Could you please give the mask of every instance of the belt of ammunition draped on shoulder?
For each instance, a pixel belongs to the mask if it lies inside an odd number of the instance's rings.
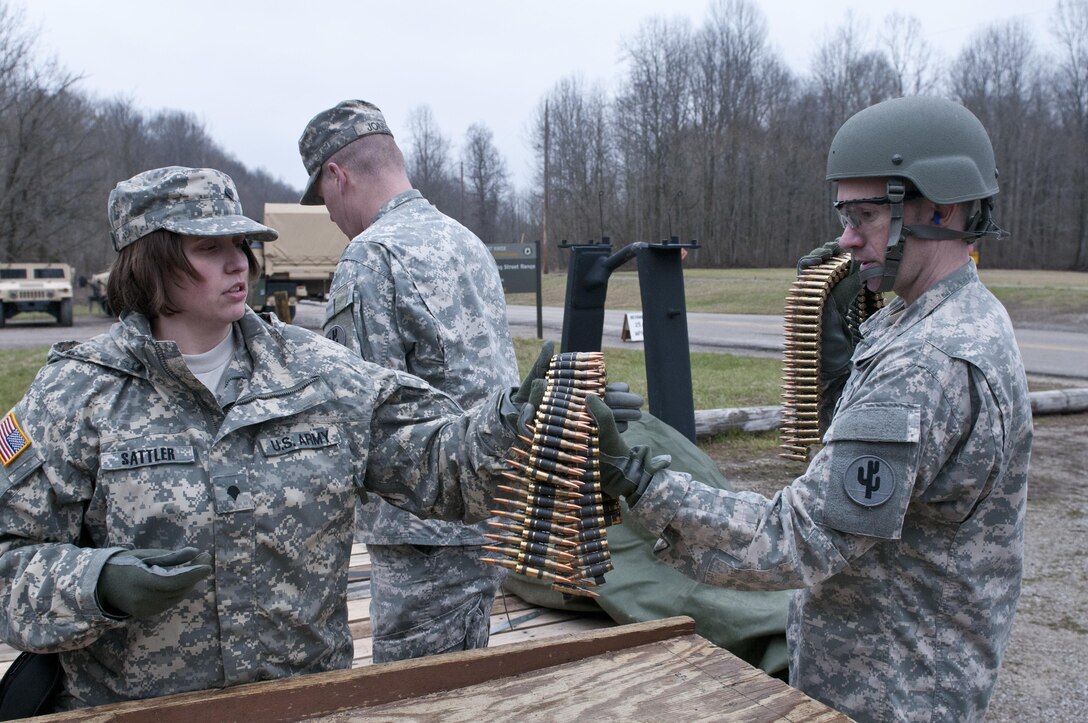
[[[849,273],[851,262],[850,254],[841,253],[821,264],[805,268],[794,281],[788,293],[784,316],[784,355],[782,393],[782,424],[780,430],[780,457],[803,462],[808,460],[809,448],[820,443],[819,414],[822,401],[820,377],[821,361],[821,334],[823,310],[835,285]],[[883,306],[883,294],[871,292],[863,285],[848,315],[851,334],[857,339],[859,324]]]
[[[553,589],[572,595],[597,597],[592,588],[604,584],[604,574],[612,568],[605,527],[620,522],[619,502],[603,497],[600,485],[598,434],[593,420],[584,405],[588,394],[604,395],[606,380],[603,357],[599,351],[555,354],[546,375],[546,390],[530,428],[531,437],[518,437],[523,445],[512,448],[516,458],[506,460],[512,470],[503,474],[511,484],[500,486],[496,501],[502,508],[492,511],[496,517],[488,522],[497,532],[485,536],[497,544],[484,546],[487,551],[500,557],[484,558],[485,562],[507,568],[521,574],[548,581]]]

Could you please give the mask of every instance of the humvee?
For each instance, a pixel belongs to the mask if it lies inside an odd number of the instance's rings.
[[[73,326],[73,289],[72,282],[73,270],[70,265],[61,263],[0,263],[0,327],[9,319],[19,313],[37,311],[50,313],[60,326]]]

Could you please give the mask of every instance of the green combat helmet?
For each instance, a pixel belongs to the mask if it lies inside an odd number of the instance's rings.
[[[892,214],[885,264],[862,272],[862,281],[882,275],[881,291],[891,291],[902,255],[904,240],[909,236],[924,239],[960,238],[970,242],[989,236],[1001,239],[1008,235],[992,221],[993,197],[998,193],[997,170],[992,145],[986,130],[975,115],[958,103],[937,97],[916,96],[893,99],[868,107],[848,119],[834,136],[827,159],[826,178],[831,181],[855,178],[887,178],[887,192]],[[902,225],[902,206],[906,190],[904,181],[909,181],[926,199],[939,204],[953,204],[973,201],[965,231],[925,225]]]

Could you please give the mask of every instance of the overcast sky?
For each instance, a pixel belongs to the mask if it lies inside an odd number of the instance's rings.
[[[624,41],[632,39],[646,18],[682,16],[698,27],[706,16],[711,0],[414,0],[410,2],[358,0],[94,0],[6,0],[11,5],[24,8],[28,27],[40,30],[39,48],[70,71],[85,75],[81,88],[97,98],[124,96],[145,112],[169,107],[193,113],[223,148],[251,168],[260,168],[300,189],[307,179],[297,153],[297,137],[313,114],[346,98],[365,98],[381,107],[395,135],[407,138],[406,117],[410,110],[426,103],[444,133],[458,148],[469,125],[480,120],[492,130],[516,185],[525,186],[531,176],[528,125],[536,106],[559,80],[574,75],[612,87],[621,76]],[[1056,0],[920,0],[907,4],[875,0],[758,0],[773,43],[794,72],[806,73],[813,49],[853,11],[875,38],[881,20],[893,10],[920,19],[927,41],[953,56],[967,37],[990,21],[1022,18],[1043,48],[1052,46],[1046,22]]]

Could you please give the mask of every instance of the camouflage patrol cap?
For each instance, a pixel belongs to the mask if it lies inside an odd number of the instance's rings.
[[[319,113],[310,120],[298,142],[300,155],[310,177],[299,204],[306,205],[324,205],[318,186],[322,166],[336,151],[359,138],[373,134],[393,135],[379,109],[371,103],[360,100],[345,100],[333,107]]]
[[[109,195],[108,212],[114,248],[119,251],[146,235],[157,230],[166,230],[181,234],[206,237],[243,235],[250,239],[274,242],[279,232],[244,216],[235,184],[229,176],[215,169],[172,166],[146,171],[116,185]]]

